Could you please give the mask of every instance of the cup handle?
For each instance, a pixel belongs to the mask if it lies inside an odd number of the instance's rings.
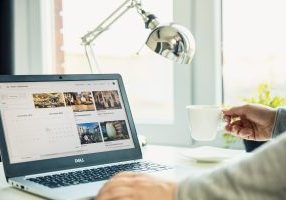
[[[218,130],[219,132],[224,131],[225,131],[225,127],[226,123],[223,117],[223,113],[221,110],[220,118],[219,127],[218,125]]]

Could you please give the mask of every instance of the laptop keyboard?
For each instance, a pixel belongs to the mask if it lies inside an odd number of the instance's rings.
[[[148,162],[139,162],[123,164],[111,166],[96,168],[92,169],[88,169],[77,171],[57,174],[37,177],[35,178],[31,178],[27,179],[27,180],[46,186],[50,188],[55,188],[80,184],[106,180],[118,173],[123,171],[144,172],[153,172],[171,169],[170,167],[164,165]]]

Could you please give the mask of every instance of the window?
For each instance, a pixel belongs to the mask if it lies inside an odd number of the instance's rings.
[[[285,79],[286,69],[286,28],[285,24],[286,12],[286,2],[283,0],[223,0],[223,19],[224,69],[224,98],[226,104],[232,104],[237,103],[244,97],[252,95],[258,84],[265,82],[271,85],[274,93],[281,95],[286,95],[286,83]]]
[[[186,145],[192,144],[187,120],[186,105],[193,104],[221,104],[221,72],[220,27],[221,8],[220,1],[198,0],[191,1],[187,0],[178,1],[170,0],[141,0],[145,9],[157,15],[161,22],[174,21],[185,26],[191,30],[196,39],[197,49],[192,65],[184,65],[174,64],[154,54],[150,54],[147,49],[143,49],[138,57],[136,53],[145,41],[148,32],[143,27],[143,22],[137,14],[135,9],[131,10],[118,21],[105,33],[96,39],[94,49],[102,72],[115,72],[122,73],[125,83],[132,110],[137,128],[137,132],[146,136],[149,142],[159,144]],[[117,0],[96,1],[92,0],[15,0],[15,62],[17,74],[66,73],[90,73],[86,60],[83,54],[80,37],[88,31],[97,26],[99,22],[109,15],[121,2]],[[126,31],[133,27],[132,31]]]
[[[173,66],[172,62],[162,58],[143,46],[150,31],[144,28],[144,22],[137,13],[136,9],[131,9],[117,21],[105,32],[94,41],[94,50],[96,59],[101,72],[104,73],[120,73],[123,77],[135,119],[135,121],[143,123],[171,123],[174,117],[173,82]],[[55,37],[54,60],[56,68],[53,69],[54,72],[65,73],[91,73],[81,42],[81,37],[89,31],[93,29],[125,1],[111,0],[98,2],[93,0],[55,0],[53,6],[55,11],[52,14],[55,18],[52,30]],[[143,8],[150,12],[155,13],[161,22],[169,22],[173,20],[173,7],[172,0],[164,0],[164,8],[157,7],[159,1],[143,0]],[[139,51],[142,46],[143,48]]]

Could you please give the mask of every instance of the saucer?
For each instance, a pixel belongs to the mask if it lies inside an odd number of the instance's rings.
[[[225,160],[230,159],[236,158],[241,156],[246,153],[245,152],[244,150],[238,150],[221,148],[217,147],[207,146],[203,146],[199,147],[191,148],[188,150],[180,153],[185,157],[200,162],[220,162]]]

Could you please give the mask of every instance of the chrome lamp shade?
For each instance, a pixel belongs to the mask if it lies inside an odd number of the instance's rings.
[[[193,36],[189,30],[180,25],[173,23],[166,25],[158,26],[154,29],[152,31],[147,39],[146,44],[151,50],[160,55],[168,59],[180,64],[190,64],[194,55],[195,51],[195,41]]]

